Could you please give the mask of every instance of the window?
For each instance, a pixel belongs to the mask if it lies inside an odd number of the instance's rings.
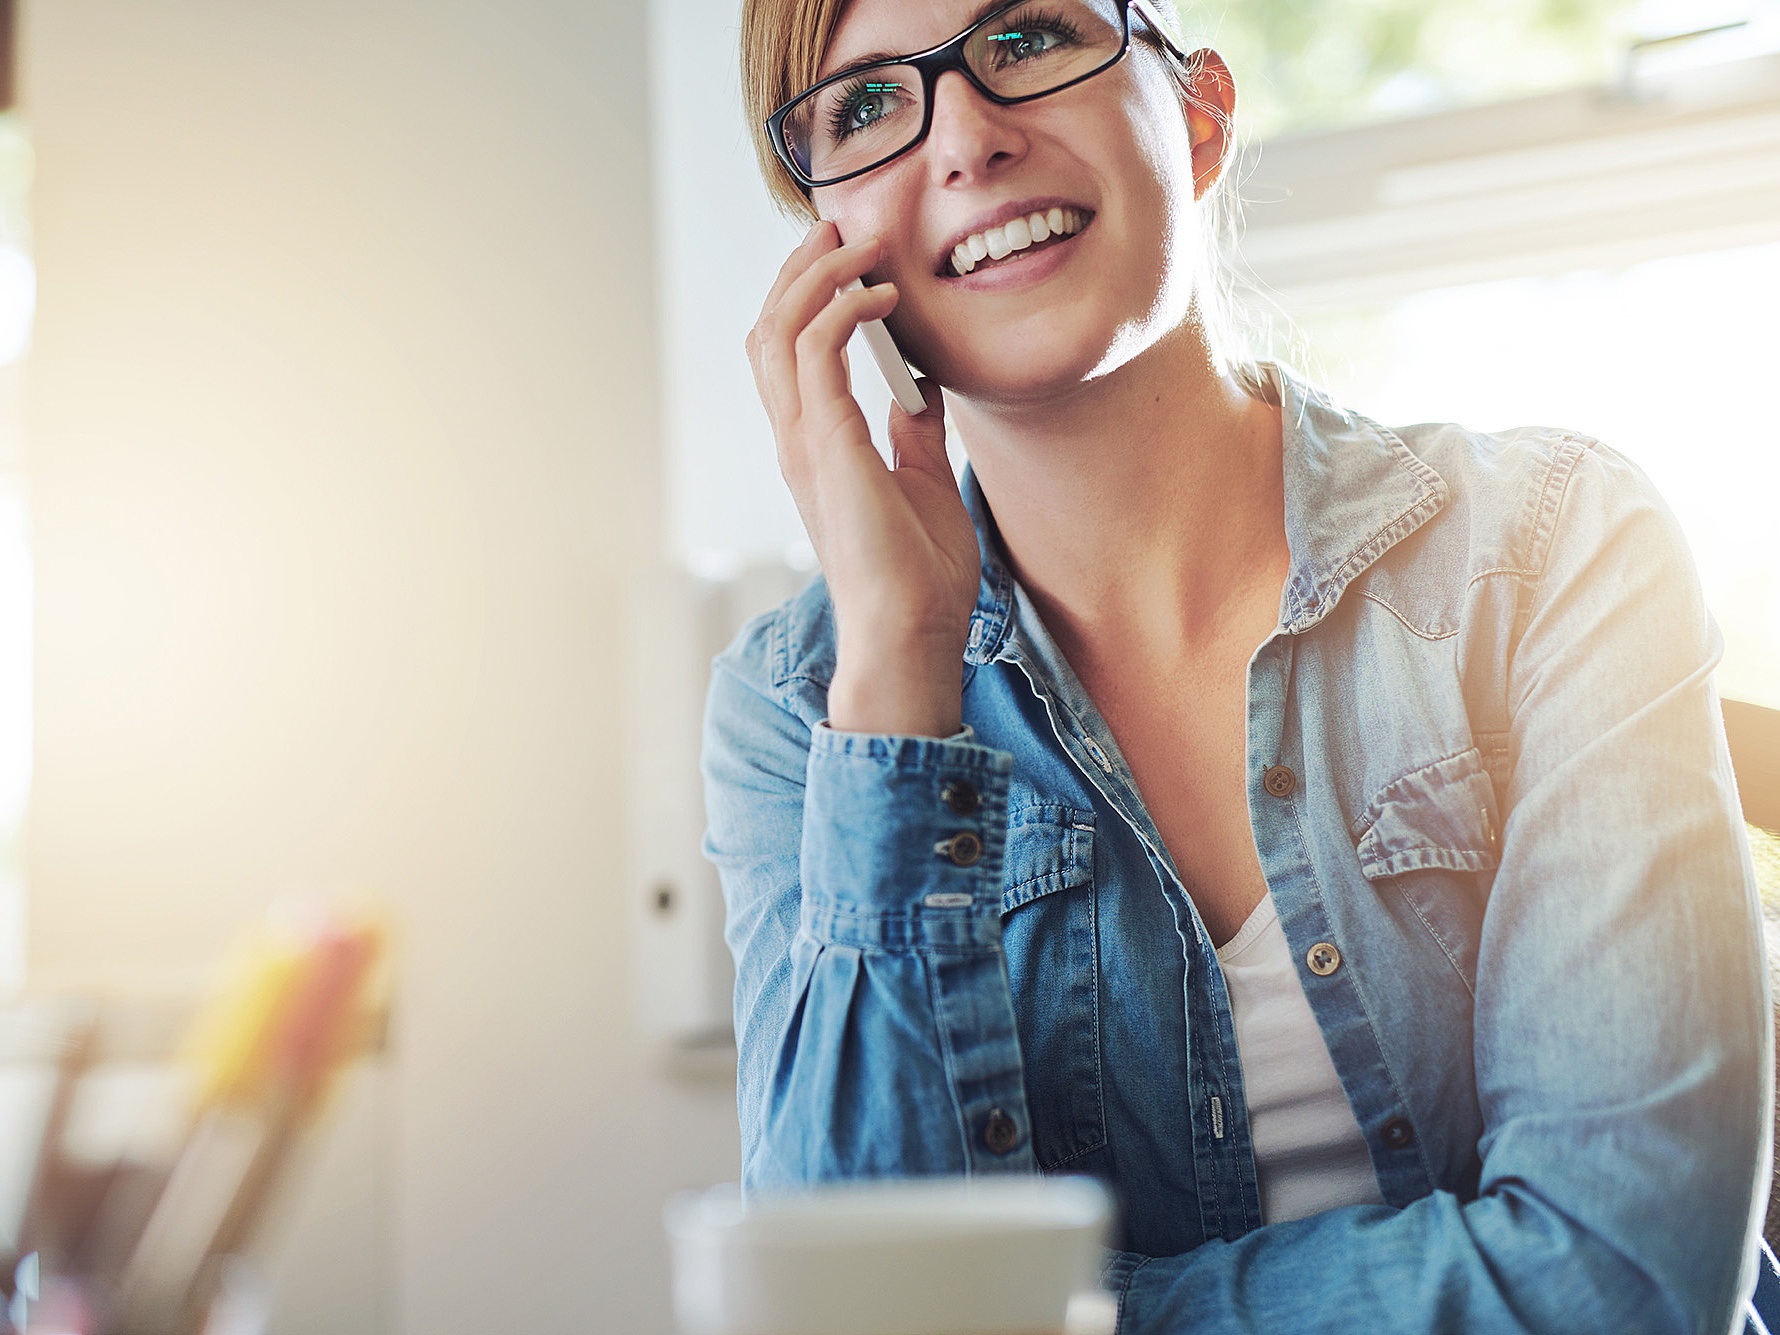
[[[1773,377],[1775,311],[1780,309],[1780,243],[1653,259],[1637,264],[1442,288],[1375,305],[1310,313],[1298,321],[1315,363],[1308,369],[1342,400],[1387,423],[1454,419],[1486,430],[1533,423],[1577,428],[1624,452],[1651,476],[1689,536],[1706,594],[1727,640],[1718,682],[1724,695],[1780,709],[1780,549],[1773,538],[1780,521],[1780,427],[1765,389]]]
[[[1242,247],[1264,290],[1288,317],[1272,347],[1357,409],[1386,422],[1456,420],[1487,430],[1531,423],[1567,427],[1604,439],[1650,473],[1690,537],[1709,602],[1727,638],[1719,685],[1725,695],[1780,708],[1780,550],[1770,541],[1780,480],[1780,431],[1755,390],[1770,377],[1777,339],[1771,314],[1780,302],[1780,55],[1758,51],[1721,64],[1677,63],[1638,71],[1637,83],[1580,88],[1389,122],[1290,135],[1268,144],[1244,167],[1250,229]]]
[[[1773,0],[1467,0],[1250,0],[1224,5],[1178,0],[1188,37],[1221,50],[1237,74],[1244,122],[1249,135],[1267,137],[1495,102],[1564,88],[1609,86],[1682,65],[1717,63],[1780,46],[1780,5]]]

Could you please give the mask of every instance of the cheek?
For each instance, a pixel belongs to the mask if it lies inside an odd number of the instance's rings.
[[[1148,87],[1133,91],[1130,108],[1133,148],[1149,187],[1171,212],[1176,211],[1183,199],[1190,206],[1193,200],[1193,143],[1185,109],[1169,87]]]
[[[895,236],[907,228],[901,193],[894,189],[894,176],[883,169],[857,181],[815,190],[813,200],[821,218],[835,224],[842,244],[849,244],[875,235],[885,244],[879,269],[887,268]]]

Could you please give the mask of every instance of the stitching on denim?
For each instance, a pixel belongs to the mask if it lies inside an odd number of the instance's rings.
[[[1484,569],[1471,576],[1467,583],[1467,590],[1474,585],[1487,577],[1506,574],[1527,577],[1533,576],[1536,572],[1530,569],[1514,566],[1497,566]]]
[[[1429,920],[1420,907],[1409,895],[1402,883],[1402,877],[1394,874],[1390,878],[1399,895],[1415,914],[1448,961],[1471,997],[1475,1001],[1475,988],[1465,974],[1452,950],[1448,946],[1442,935]]]
[[[1143,1255],[1127,1274],[1118,1294],[1116,1308],[1115,1330],[1122,1329],[1124,1322],[1126,1300],[1131,1286],[1137,1275],[1153,1258]]]
[[[1007,845],[1015,829],[1037,826],[1062,833],[1057,846],[1063,859],[1056,869],[1039,872],[1007,886],[1005,894],[1014,894],[1026,887],[1054,876],[1065,877],[1079,860],[1078,856],[1064,855],[1064,849],[1073,847],[1077,835],[1085,833],[1090,837],[1087,880],[1073,881],[1063,880],[1053,893],[1092,884],[1092,838],[1096,832],[1092,824],[1085,828],[1074,821],[1081,818],[1093,819],[1092,811],[1055,803],[1031,803],[1010,811],[1007,832],[1008,839],[1004,839],[1003,865],[1006,866]],[[1060,819],[1043,819],[1016,823],[1014,817],[1019,813],[1053,810],[1062,814]],[[1019,908],[1032,901],[1028,899],[1012,907]]]
[[[940,1022],[942,1013],[937,974],[928,959],[917,957],[928,984],[930,1011],[934,1018],[934,1031],[941,1050],[942,1063],[945,1071],[948,1096],[954,1109],[955,1123],[959,1131],[963,1165],[968,1174],[972,1159],[968,1121],[959,1093],[954,1049],[947,1026]]]
[[[1459,632],[1457,628],[1439,632],[1426,631],[1416,626],[1401,610],[1379,595],[1369,590],[1361,590],[1361,596],[1377,603],[1384,608],[1398,620],[1412,633],[1425,640],[1436,642],[1456,636]]]
[[[784,694],[788,703],[789,689],[792,679],[789,657],[788,632],[786,628],[787,614],[782,607],[774,613],[768,629],[769,658],[775,688]]]
[[[1097,1120],[1097,1129],[1102,1147],[1107,1143],[1106,1119],[1104,1095],[1104,1066],[1102,1054],[1099,974],[1098,901],[1098,886],[1094,883],[1090,858],[1090,872],[1087,884],[1088,891],[1091,998],[1093,1022],[1092,1026]]]
[[[991,592],[994,633],[993,638],[987,638],[974,652],[983,665],[994,661],[1009,638],[1014,617],[1011,574],[997,561],[993,567],[994,581]],[[971,655],[967,649],[967,659]]]
[[[1589,439],[1566,433],[1558,436],[1559,449],[1554,450],[1535,500],[1532,531],[1528,536],[1528,556],[1536,572],[1531,577],[1532,588],[1529,592],[1536,596],[1542,586],[1556,534],[1557,524],[1571,480],[1594,443]],[[1512,627],[1510,657],[1518,646],[1532,617],[1532,598],[1524,599]]]
[[[1569,485],[1582,461],[1591,450],[1594,442],[1586,438],[1566,433],[1558,437],[1559,448],[1554,451],[1541,486],[1535,518],[1535,531],[1528,536],[1532,546],[1528,554],[1540,575],[1544,575],[1556,530],[1557,522]]]
[[[1042,1165],[1043,1171],[1051,1174],[1067,1165],[1105,1149],[1107,1141],[1102,1124],[1099,1141]]]
[[[1433,760],[1400,772],[1377,788],[1358,823],[1349,829],[1352,837],[1357,840],[1370,830],[1382,813],[1384,796],[1393,788],[1409,779],[1473,752],[1479,752],[1479,768],[1483,759],[1474,738],[1472,745],[1440,756]]]
[[[1377,1066],[1381,1069],[1399,1107],[1410,1107],[1379,1042],[1373,1007],[1368,1001],[1359,973],[1350,968],[1347,972],[1346,985],[1352,987],[1376,1055]],[[1296,803],[1287,803],[1299,841],[1299,852],[1320,900],[1323,892],[1314,864],[1308,856],[1309,847]],[[1416,1136],[1415,1146],[1425,1181],[1435,1181],[1436,1177],[1425,1153],[1426,1137]]]
[[[1402,526],[1404,533],[1414,530],[1424,519],[1415,512],[1431,507],[1430,514],[1438,510],[1442,500],[1437,491],[1428,491],[1377,530],[1323,579],[1324,590],[1317,598],[1318,608],[1328,601],[1332,591],[1338,587],[1345,589],[1351,578],[1345,574],[1351,568],[1364,568],[1403,536],[1396,531]]]
[[[1368,564],[1403,535],[1395,531],[1414,517],[1415,522],[1404,531],[1411,531],[1423,521],[1416,511],[1430,507],[1430,515],[1437,512],[1444,502],[1442,492],[1444,481],[1437,472],[1415,455],[1396,433],[1369,418],[1353,412],[1351,418],[1377,433],[1392,449],[1393,462],[1425,489],[1423,493],[1371,535],[1326,577],[1326,585],[1331,588],[1338,584],[1344,588],[1348,580],[1342,577],[1351,566]]]

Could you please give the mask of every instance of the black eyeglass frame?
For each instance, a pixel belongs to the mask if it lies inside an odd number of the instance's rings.
[[[1081,83],[1115,66],[1129,50],[1131,33],[1130,10],[1136,9],[1140,17],[1175,58],[1184,63],[1189,59],[1176,43],[1148,0],[1123,0],[1119,7],[1122,29],[1119,49],[1102,65],[1043,92],[1007,97],[988,89],[964,59],[963,51],[970,38],[981,28],[1031,0],[1011,0],[950,39],[926,51],[836,73],[799,93],[766,118],[765,126],[771,147],[807,197],[814,188],[834,185],[874,171],[919,146],[930,132],[934,105],[934,90],[939,75],[952,69],[960,72],[981,95],[999,105],[1014,105],[1046,97]],[[921,75],[923,94],[923,121],[914,139],[882,160],[839,176],[818,180],[811,177],[799,166],[783,138],[783,123],[793,108],[825,87],[887,65],[910,66]]]

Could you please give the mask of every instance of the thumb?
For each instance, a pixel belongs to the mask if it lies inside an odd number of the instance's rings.
[[[952,481],[952,471],[947,455],[943,392],[932,378],[922,378],[916,382],[927,405],[926,411],[911,416],[892,400],[889,416],[889,431],[894,468],[910,467]]]

